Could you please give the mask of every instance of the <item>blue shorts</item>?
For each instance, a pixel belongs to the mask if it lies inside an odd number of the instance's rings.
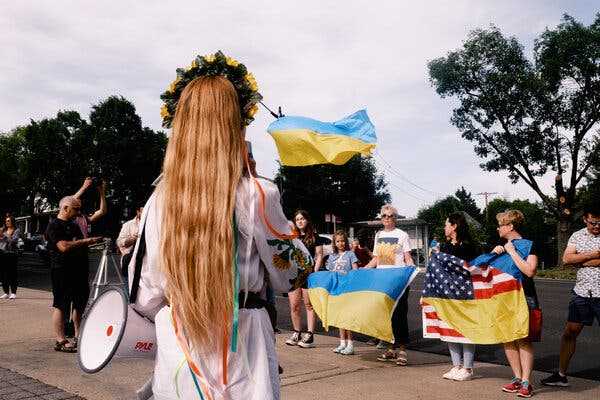
[[[600,298],[584,297],[578,295],[574,295],[569,304],[568,322],[579,323],[588,326],[593,325],[594,317],[600,325]]]

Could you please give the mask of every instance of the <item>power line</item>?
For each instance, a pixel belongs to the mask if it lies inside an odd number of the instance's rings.
[[[421,186],[413,182],[407,178],[393,167],[392,166],[391,164],[384,159],[378,154],[376,154],[375,157],[386,165],[389,171],[398,177],[412,186],[424,192],[438,196],[440,196],[440,193],[432,191]]]
[[[476,195],[483,196],[484,196],[485,202],[485,206],[486,222],[486,224],[489,219],[488,206],[488,197],[491,195],[498,194],[498,192],[490,192],[485,191],[485,192],[476,193]]]
[[[485,207],[487,210],[488,204],[488,197],[491,195],[498,194],[498,192],[483,192],[479,193],[476,193],[476,195],[484,196],[485,202]]]
[[[404,194],[415,199],[420,201],[424,203],[427,203],[428,201],[410,193],[405,190],[398,185],[397,185],[390,181],[389,184]]]

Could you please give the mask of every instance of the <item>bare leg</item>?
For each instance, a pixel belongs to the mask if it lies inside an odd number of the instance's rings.
[[[57,308],[53,308],[52,315],[52,322],[54,330],[56,340],[59,342],[66,340],[64,329],[64,323],[63,312]]]
[[[583,324],[571,322],[567,322],[561,341],[560,352],[559,372],[564,375],[566,375],[570,361],[576,349],[576,341],[578,336],[581,332],[584,326]]]
[[[520,357],[519,353],[519,349],[516,342],[511,342],[507,343],[504,343],[504,348],[506,356],[513,372],[514,377],[519,378],[517,379],[522,379],[522,373]]]
[[[288,293],[288,297],[290,305],[291,318],[293,327],[294,330],[300,332],[302,327],[301,311],[302,293],[300,289],[295,290]]]
[[[75,338],[79,338],[80,327],[81,321],[82,316],[81,315],[78,311],[74,309],[72,314],[74,327],[74,332]]]
[[[309,299],[308,289],[301,289],[302,293],[302,298],[303,298],[306,311],[307,321],[307,328],[308,332],[314,333],[316,320],[315,313]]]
[[[522,373],[521,380],[529,382],[531,373],[533,369],[534,359],[534,353],[533,344],[526,340],[519,340],[517,344],[519,353],[520,362],[521,370],[522,368],[521,375]]]

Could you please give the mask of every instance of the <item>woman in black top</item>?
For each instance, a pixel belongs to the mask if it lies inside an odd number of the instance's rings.
[[[541,333],[541,315],[533,278],[536,273],[538,259],[533,246],[528,256],[523,259],[516,250],[512,240],[523,239],[518,230],[524,224],[524,217],[521,211],[515,210],[508,210],[502,213],[497,214],[499,236],[507,242],[502,246],[496,246],[492,252],[499,254],[505,252],[510,255],[515,264],[523,274],[522,285],[530,312],[529,337],[504,344],[505,353],[513,372],[514,376],[512,381],[501,388],[506,392],[517,393],[521,397],[531,397],[533,390],[529,381],[533,366],[534,358],[532,342],[538,341]]]
[[[286,340],[286,344],[293,346],[297,345],[304,348],[309,348],[314,347],[313,333],[315,328],[316,319],[314,311],[310,303],[306,279],[301,284],[301,285],[288,293],[293,329],[292,335]],[[317,272],[322,265],[323,255],[323,240],[315,231],[310,220],[308,212],[303,210],[297,210],[294,216],[294,225],[298,233],[300,238],[310,253],[314,260],[314,268]],[[302,324],[301,307],[303,301],[306,310],[307,320],[307,332],[302,333],[301,328]],[[313,271],[305,271],[303,278],[307,278],[308,274]]]
[[[454,213],[449,215],[445,223],[444,230],[446,241],[439,246],[441,252],[455,256],[465,261],[469,261],[475,258],[480,252],[477,246],[472,243],[468,225],[464,216],[462,213]],[[457,343],[447,342],[453,365],[452,369],[444,374],[442,378],[458,381],[466,381],[473,379],[473,366],[475,350],[475,344],[469,344]]]

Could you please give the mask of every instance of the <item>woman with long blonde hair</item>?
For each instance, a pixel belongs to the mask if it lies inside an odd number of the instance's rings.
[[[262,181],[262,187],[255,187],[256,182],[244,175],[245,142],[244,109],[240,107],[237,89],[226,76],[198,76],[185,84],[178,99],[163,167],[163,177],[144,209],[141,224],[145,230],[146,251],[135,306],[136,310],[154,320],[156,325],[158,348],[153,381],[154,399],[279,399],[279,376],[273,329],[264,306],[265,280],[277,291],[287,291],[297,274],[297,265],[306,261],[306,250],[299,241],[283,234],[292,233],[279,203],[279,194],[275,186]],[[138,240],[129,268],[132,277],[139,244]]]

